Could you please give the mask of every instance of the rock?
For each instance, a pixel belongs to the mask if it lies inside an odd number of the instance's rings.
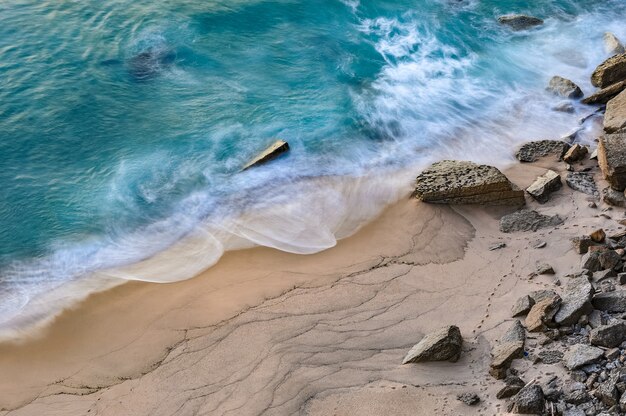
[[[535,303],[534,300],[527,295],[524,295],[517,300],[512,309],[512,317],[517,317],[522,316],[527,314]]]
[[[458,400],[464,403],[469,406],[472,406],[477,404],[481,401],[480,400],[479,396],[475,393],[471,393],[467,392],[469,393],[464,393],[457,395],[457,400]]]
[[[626,127],[626,91],[622,91],[620,94],[608,101],[606,108],[604,119],[604,131],[609,134],[623,132]]]
[[[623,285],[626,284],[626,273],[619,273],[617,276],[619,285]]]
[[[568,350],[564,355],[564,365],[570,370],[575,370],[586,365],[595,363],[601,359],[603,355],[603,350],[599,348],[582,344],[576,344],[571,347]]]
[[[604,202],[610,205],[620,207],[626,207],[626,197],[623,192],[616,191],[609,187],[602,190],[602,198]]]
[[[575,107],[569,102],[562,102],[552,107],[553,112],[554,111],[568,113],[574,113],[575,111]]]
[[[619,402],[619,407],[622,412],[626,412],[626,392],[624,392],[621,396]]]
[[[621,257],[613,250],[604,250],[599,252],[598,260],[600,261],[601,270],[613,270],[619,268],[621,265]]]
[[[581,268],[586,269],[592,272],[596,272],[602,270],[602,267],[599,258],[601,254],[597,251],[590,251],[586,254],[585,254],[581,260]]]
[[[503,336],[500,341],[501,344],[513,342],[520,342],[524,343],[526,338],[525,330],[520,321],[515,320],[513,324],[507,331]]]
[[[548,299],[558,295],[557,294],[554,290],[546,289],[541,289],[543,290],[538,290],[530,292],[528,296],[533,300],[533,304],[541,301],[547,299]]]
[[[463,340],[458,326],[448,326],[431,333],[427,335],[409,351],[403,360],[402,364],[412,363],[416,363],[428,361],[446,361],[456,362],[460,357]]]
[[[592,345],[595,345],[610,348],[618,347],[622,342],[626,340],[626,322],[622,321],[615,321],[606,325],[602,325],[594,329],[590,333],[590,341]]]
[[[510,182],[497,168],[485,165],[478,165],[471,162],[445,160],[434,164],[420,174],[417,178],[414,196],[418,199],[429,203],[463,204],[510,205],[521,205],[525,203],[523,191]]]
[[[555,322],[560,325],[573,325],[577,323],[581,316],[588,314],[593,310],[591,300],[594,291],[592,285],[584,275],[579,277],[570,279],[566,285],[561,305],[554,318]]]
[[[587,147],[578,144],[574,144],[566,153],[563,157],[563,160],[567,163],[571,164],[577,161],[581,160],[587,155],[588,151]]]
[[[595,92],[591,95],[585,98],[581,101],[583,104],[592,105],[596,105],[605,104],[614,97],[616,96],[626,88],[626,81],[621,81],[602,89]]]
[[[595,197],[598,197],[599,194],[592,174],[584,172],[571,172],[567,174],[566,181],[567,185],[572,189]]]
[[[626,54],[618,54],[607,59],[596,68],[591,77],[591,82],[595,87],[604,88],[608,87],[608,86],[626,79]]]
[[[604,45],[606,53],[612,55],[621,54],[626,52],[623,45],[617,37],[616,35],[610,32],[606,32],[603,37]]]
[[[560,176],[555,172],[549,169],[546,173],[538,177],[533,184],[526,189],[529,194],[540,203],[546,203],[548,200],[551,193],[561,188],[562,184]]]
[[[499,343],[492,348],[492,360],[490,366],[490,374],[497,379],[505,378],[506,374],[506,370],[514,359],[523,357],[525,337],[525,332],[520,322],[516,320],[512,326],[507,331],[501,339]]]
[[[593,307],[599,310],[612,313],[621,312],[626,312],[626,290],[612,291],[614,292],[602,293],[598,294],[593,297],[592,301]]]
[[[551,155],[556,155],[560,161],[570,147],[570,145],[564,141],[554,140],[541,140],[539,141],[527,142],[516,152],[516,156],[519,161],[528,163],[537,161],[537,159]]]
[[[552,266],[546,263],[538,265],[536,272],[539,275],[554,275],[555,271]]]
[[[618,191],[623,191],[626,187],[626,133],[605,135],[600,138],[598,148],[598,162],[605,178],[606,178],[612,188]]]
[[[591,398],[588,394],[585,384],[578,382],[566,382],[563,387],[564,395],[564,401],[568,403],[577,405],[581,404],[590,400]]]
[[[572,240],[575,250],[578,254],[583,254],[587,253],[590,247],[598,245],[598,244],[593,241],[590,237],[584,236],[582,237],[577,237],[573,239]]]
[[[547,90],[558,96],[566,98],[571,99],[579,98],[583,96],[583,93],[579,86],[570,80],[559,76],[554,76],[550,81]]]
[[[509,233],[521,231],[536,231],[541,228],[554,227],[563,224],[564,221],[558,215],[550,216],[543,215],[533,210],[522,210],[503,216],[500,221],[500,231],[504,233]]]
[[[281,154],[286,152],[290,149],[288,143],[282,140],[277,140],[271,145],[245,165],[241,170],[246,170],[252,167],[260,165],[265,163],[277,157]]]
[[[542,388],[536,384],[532,384],[521,389],[513,399],[513,406],[512,413],[523,414],[543,414],[544,406],[544,396]]]
[[[600,228],[592,232],[589,237],[591,238],[591,240],[597,243],[604,243],[604,242],[606,238],[606,234],[603,229]]]
[[[553,296],[553,297],[541,300],[533,305],[526,318],[525,325],[529,332],[534,332],[543,330],[546,324],[550,323],[560,307],[561,299],[558,295]]]
[[[493,245],[489,247],[489,251],[493,251],[501,249],[506,247],[506,243],[501,242]]]
[[[528,29],[543,24],[543,20],[538,18],[526,15],[520,14],[510,14],[498,17],[498,22],[504,25],[508,26],[512,29],[516,31]]]
[[[547,365],[560,363],[563,357],[563,352],[556,350],[545,350],[547,351],[543,351],[539,352],[538,356],[544,364],[549,364]]]
[[[600,384],[596,389],[594,395],[599,399],[607,406],[614,406],[618,404],[619,398],[619,394],[617,390],[616,385],[619,379],[619,374],[613,373],[608,379],[608,380]]]
[[[518,393],[524,386],[526,384],[519,377],[515,376],[509,376],[504,380],[505,386],[497,392],[496,397],[498,399],[503,399],[511,397]]]

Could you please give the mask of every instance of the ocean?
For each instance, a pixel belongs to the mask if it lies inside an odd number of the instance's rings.
[[[304,255],[330,248],[378,214],[387,205],[409,194],[413,177],[429,163],[447,157],[505,166],[512,161],[515,147],[527,140],[562,137],[581,127],[578,120],[596,110],[575,102],[572,114],[551,110],[563,101],[544,90],[551,76],[560,75],[576,81],[587,94],[593,91],[588,75],[608,56],[601,39],[606,30],[626,41],[624,0],[321,0],[316,2],[295,0],[166,0],[158,2],[142,0],[4,0],[0,7],[0,336],[9,338],[45,323],[88,294],[130,280],[170,282],[189,278],[216,263],[224,251],[260,245]],[[243,172],[240,168],[278,138],[288,141],[292,150],[269,163]],[[523,12],[546,20],[541,27],[515,32],[497,22],[498,15]],[[579,140],[592,143],[594,127],[592,122],[579,133]]]

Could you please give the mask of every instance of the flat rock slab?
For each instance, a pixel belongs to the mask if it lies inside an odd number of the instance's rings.
[[[606,178],[612,188],[618,191],[624,191],[626,188],[626,133],[605,135],[600,138],[598,146],[598,162],[605,178]]]
[[[567,185],[572,189],[576,191],[581,192],[594,197],[599,197],[599,193],[594,179],[593,174],[586,172],[571,172],[567,174],[566,181]]]
[[[541,140],[524,143],[516,153],[516,157],[520,162],[529,163],[534,162],[540,158],[552,155],[557,156],[558,160],[561,160],[570,147],[569,143],[559,140]]]
[[[523,191],[510,182],[507,177],[494,167],[465,161],[445,160],[432,165],[417,177],[414,195],[417,199],[431,203],[458,204],[512,205],[521,205],[525,203]]]
[[[606,133],[616,133],[623,132],[626,127],[626,91],[622,91],[620,94],[608,101],[605,113],[604,122],[604,129]]]
[[[459,328],[455,326],[447,326],[431,333],[427,335],[409,351],[403,360],[402,364],[423,362],[430,361],[449,361],[456,362],[460,357],[463,340]]]
[[[577,344],[569,348],[569,349],[564,355],[564,365],[570,370],[574,370],[589,364],[595,363],[602,358],[604,351],[599,348],[582,344]]]
[[[621,312],[626,312],[626,290],[619,290],[611,292],[604,293],[600,293],[594,296],[592,300],[592,303],[595,308],[602,311],[614,313]]]
[[[563,219],[557,215],[551,216],[543,215],[533,210],[522,210],[503,216],[500,221],[500,231],[504,233],[535,231],[539,229],[557,226],[563,224]]]
[[[622,321],[615,321],[606,325],[602,325],[590,331],[590,340],[591,344],[603,347],[612,348],[619,346],[626,338],[626,322]]]
[[[560,325],[572,325],[576,324],[582,315],[590,313],[593,308],[591,303],[591,299],[594,292],[593,286],[588,280],[586,276],[580,276],[571,279],[567,282],[563,296],[562,302],[560,307],[554,318],[555,322]]]
[[[288,143],[282,140],[277,140],[271,145],[245,165],[241,170],[246,170],[252,167],[260,165],[266,163],[284,153],[288,151],[289,147]]]
[[[594,105],[605,104],[614,97],[623,91],[626,87],[626,81],[621,81],[602,89],[595,92],[591,95],[583,99],[581,102],[588,105]]]
[[[618,54],[607,59],[596,68],[591,77],[591,83],[595,86],[601,88],[605,88],[615,83],[626,79],[626,54]]]
[[[525,190],[536,200],[541,203],[546,203],[549,199],[550,194],[560,189],[562,186],[561,178],[557,173],[549,169],[546,173],[538,177],[533,184]]]
[[[543,20],[535,17],[521,14],[509,14],[498,17],[498,22],[504,25],[508,26],[515,31],[529,29],[536,26],[542,25],[544,22]]]

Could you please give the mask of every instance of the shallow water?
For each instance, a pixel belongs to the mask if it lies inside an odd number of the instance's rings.
[[[0,330],[15,330],[43,320],[87,293],[129,279],[169,281],[187,278],[217,261],[224,250],[260,244],[304,255],[330,247],[410,189],[410,178],[423,165],[446,156],[504,165],[511,158],[513,146],[527,139],[557,138],[577,128],[578,119],[594,109],[577,105],[574,115],[549,110],[560,101],[543,90],[554,73],[573,79],[590,93],[589,74],[605,57],[601,36],[607,29],[626,39],[624,0],[497,1],[493,0],[239,1],[176,0],[157,2],[129,0],[75,2],[6,0],[0,6],[0,225]],[[289,141],[292,151],[263,167],[240,172],[243,165],[278,137]],[[520,11],[547,19],[544,27],[514,33],[496,23],[497,15]]]

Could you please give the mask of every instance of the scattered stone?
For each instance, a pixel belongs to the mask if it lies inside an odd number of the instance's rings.
[[[493,251],[501,249],[506,247],[506,243],[501,242],[493,245],[489,247],[489,251]]]
[[[599,310],[612,313],[622,312],[626,312],[626,290],[620,290],[616,291],[597,294],[593,297],[592,301],[593,307]]]
[[[575,344],[574,346],[570,347],[563,357],[565,366],[570,370],[575,370],[581,367],[597,362],[603,355],[603,350],[599,348],[582,344]]]
[[[585,98],[581,101],[583,104],[592,105],[596,105],[605,104],[620,93],[626,88],[626,81],[622,81],[611,85],[607,87],[597,91],[593,94]]]
[[[521,210],[511,214],[503,216],[500,221],[500,231],[504,233],[509,233],[521,231],[537,231],[538,229],[557,226],[563,224],[564,221],[558,215],[550,216],[540,214],[536,211],[532,210]]]
[[[618,404],[619,398],[619,394],[617,390],[616,385],[619,379],[619,375],[615,373],[608,378],[608,380],[600,384],[596,389],[594,395],[599,399],[607,406],[614,406]]]
[[[544,241],[539,241],[533,245],[533,248],[538,249],[540,249],[546,247],[547,243]]]
[[[526,189],[529,194],[540,203],[546,203],[548,200],[551,193],[559,190],[562,186],[561,178],[557,173],[549,169],[546,173],[538,177],[533,184]]]
[[[544,394],[542,388],[536,384],[532,384],[521,389],[513,398],[513,413],[524,414],[542,414],[544,409]]]
[[[543,290],[538,290],[530,292],[528,296],[532,299],[534,303],[537,303],[543,300],[551,298],[555,296],[557,296],[557,294],[554,290],[548,289],[541,289]]]
[[[618,54],[607,59],[596,68],[591,77],[591,84],[600,88],[605,88],[615,83],[626,79],[626,54]]]
[[[616,133],[623,132],[626,126],[626,91],[623,91],[608,102],[606,108],[604,120],[604,129],[606,133]]]
[[[534,332],[543,330],[546,324],[550,323],[560,307],[561,299],[557,294],[556,296],[539,301],[533,305],[526,318],[525,325],[529,332]]]
[[[503,379],[506,375],[506,371],[515,358],[522,358],[524,350],[525,334],[524,329],[517,319],[512,326],[505,334],[497,345],[492,348],[492,359],[489,372],[495,379]]]
[[[599,258],[601,253],[597,251],[590,251],[582,257],[581,262],[581,268],[586,269],[592,272],[596,272],[602,270],[602,267]]]
[[[604,243],[604,242],[606,238],[606,234],[604,230],[602,229],[597,229],[590,234],[590,237],[594,242],[599,243]]]
[[[495,167],[462,161],[443,160],[432,165],[417,177],[414,195],[419,200],[432,203],[457,204],[515,205],[525,205],[524,192],[511,183],[506,176]]]
[[[498,17],[498,22],[508,26],[515,31],[524,30],[543,24],[543,20],[538,18],[526,15],[520,14],[510,14]]]
[[[626,187],[626,132],[619,134],[613,134],[600,137],[598,148],[598,162],[605,178],[606,178],[612,188],[618,191],[623,191]]]
[[[535,302],[530,296],[524,295],[517,300],[512,309],[512,317],[517,317],[525,315],[530,311]]]
[[[603,37],[604,45],[606,53],[612,55],[621,54],[626,52],[623,45],[616,35],[610,32],[606,32]]]
[[[626,392],[624,392],[621,396],[619,402],[619,407],[622,412],[626,412]]]
[[[558,96],[570,99],[574,99],[582,97],[583,93],[579,86],[572,81],[568,79],[558,76],[554,76],[550,81],[547,90]]]
[[[626,322],[622,321],[615,321],[613,322],[594,329],[590,332],[590,340],[591,344],[604,347],[611,348],[619,346],[622,342],[626,340]]]
[[[623,192],[616,191],[609,187],[602,190],[602,198],[604,202],[610,205],[620,207],[626,207],[626,197]]]
[[[602,270],[613,270],[621,267],[622,263],[621,258],[614,250],[605,250],[599,252],[598,258]]]
[[[403,360],[402,364],[412,363],[416,363],[428,361],[446,361],[456,362],[460,357],[463,340],[458,326],[448,326],[431,333],[427,335],[409,351]]]
[[[555,111],[559,112],[570,113],[570,114],[575,112],[575,107],[569,102],[562,102],[552,107],[552,110]]]
[[[591,173],[581,172],[571,172],[567,174],[566,181],[567,185],[572,189],[598,198],[598,191],[595,182]]]
[[[281,154],[286,152],[290,149],[288,143],[282,140],[277,140],[271,145],[245,165],[241,170],[246,170],[252,167],[260,165],[265,163],[277,157]]]
[[[601,312],[597,310],[593,310],[589,315],[589,324],[592,328],[596,328],[606,323],[604,318]]]
[[[609,350],[605,351],[605,358],[608,360],[612,360],[610,361],[617,359],[621,354],[621,352],[619,348],[612,348]]]
[[[457,395],[457,400],[458,400],[464,403],[469,406],[472,406],[477,404],[481,401],[480,400],[479,396],[475,393],[471,393],[467,392],[468,393],[464,393]]]
[[[588,252],[590,247],[599,245],[596,243],[589,237],[585,236],[581,237],[577,237],[573,239],[572,240],[575,250],[578,254],[584,254]]]
[[[570,145],[564,141],[554,140],[542,140],[536,141],[528,142],[521,146],[521,148],[517,151],[516,156],[519,161],[529,163],[534,162],[540,158],[552,155],[556,155],[560,161],[570,147]]]
[[[617,276],[619,285],[623,285],[626,284],[626,273],[619,273]]]
[[[571,164],[577,161],[581,160],[587,155],[588,151],[587,147],[578,144],[574,144],[567,152],[564,156],[563,159],[565,162]]]
[[[563,352],[556,350],[547,350],[545,351],[541,351],[538,355],[542,362],[549,365],[551,364],[555,364],[560,363],[563,357]]]
[[[590,400],[591,398],[587,392],[586,386],[581,382],[569,382],[564,384],[564,401],[571,404],[578,405],[586,402]]]
[[[536,272],[539,275],[554,275],[555,271],[552,266],[546,263],[538,265]]]
[[[577,278],[570,279],[566,285],[561,305],[554,318],[555,322],[560,325],[572,325],[578,322],[581,316],[591,313],[593,309],[591,304],[591,300],[593,293],[593,288],[591,284],[584,275]]]
[[[526,384],[519,377],[515,376],[509,376],[504,380],[505,386],[497,392],[496,397],[498,399],[503,399],[511,397],[518,393],[524,386]]]

